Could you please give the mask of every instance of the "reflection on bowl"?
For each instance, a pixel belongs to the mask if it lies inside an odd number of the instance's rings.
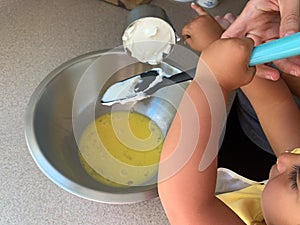
[[[107,52],[102,51],[94,52],[75,58],[65,63],[52,72],[42,81],[33,94],[27,107],[25,134],[28,147],[32,156],[36,163],[46,176],[59,186],[69,192],[81,197],[95,201],[110,203],[133,203],[157,197],[157,188],[155,182],[137,186],[119,187],[114,187],[100,183],[87,174],[80,162],[78,151],[79,140],[85,128],[98,117],[106,113],[121,110],[133,110],[149,118],[157,124],[165,137],[176,110],[177,105],[188,83],[184,83],[162,89],[153,96],[142,101],[124,105],[103,106],[98,99],[110,85],[115,82],[150,69],[151,66],[134,61],[122,51],[116,50]],[[166,62],[158,66],[167,70],[171,68]],[[175,86],[178,90],[174,90]]]

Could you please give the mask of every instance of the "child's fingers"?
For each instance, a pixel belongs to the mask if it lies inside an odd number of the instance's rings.
[[[191,4],[191,8],[194,9],[199,16],[204,15],[208,15],[208,14],[202,7],[197,4],[193,2]]]
[[[253,49],[254,45],[254,41],[250,38],[244,38],[246,39],[242,39],[245,43],[247,47],[247,48],[249,51],[249,60],[247,61],[250,61],[251,53]],[[250,67],[248,67],[248,73],[252,78],[255,75],[256,71],[256,67],[254,66]]]
[[[246,38],[244,39],[247,44],[248,47],[252,50],[254,47],[254,41],[250,38]]]
[[[280,155],[277,160],[277,169],[281,172],[283,172],[289,168],[294,167],[296,165],[300,165],[300,155],[298,154],[284,153]]]

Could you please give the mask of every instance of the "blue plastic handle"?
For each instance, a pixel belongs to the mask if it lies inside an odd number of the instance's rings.
[[[250,60],[249,65],[252,66],[265,63],[270,62],[277,60],[294,56],[300,55],[300,32],[298,32],[298,33],[268,42],[254,47]]]

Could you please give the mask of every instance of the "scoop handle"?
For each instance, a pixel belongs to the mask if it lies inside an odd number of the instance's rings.
[[[271,41],[257,46],[253,49],[250,60],[249,64],[250,66],[254,66],[259,64],[263,64],[269,62],[298,55],[300,55],[300,32],[298,32],[298,33]]]

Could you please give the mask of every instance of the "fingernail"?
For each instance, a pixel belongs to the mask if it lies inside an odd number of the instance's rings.
[[[286,167],[284,163],[283,164],[279,158],[277,158],[276,167],[277,165],[277,170],[280,172],[282,172],[286,170]]]
[[[276,81],[276,79],[271,75],[266,75],[266,79],[274,81]]]
[[[290,74],[295,76],[299,76],[299,75],[296,70],[292,70],[291,69]]]
[[[284,36],[289,36],[294,34],[297,33],[293,31],[289,31],[285,33]]]

